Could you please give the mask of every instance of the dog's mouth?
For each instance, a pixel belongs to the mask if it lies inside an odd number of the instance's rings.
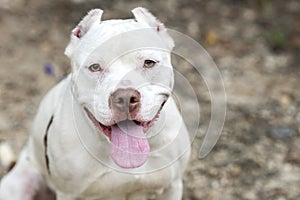
[[[163,105],[162,105],[153,119],[149,121],[127,120],[120,121],[114,124],[107,126],[98,121],[90,111],[85,107],[84,109],[87,114],[89,118],[97,129],[101,132],[105,134],[110,140],[110,155],[113,161],[119,166],[123,168],[134,168],[142,166],[147,160],[150,151],[150,147],[147,139],[145,134],[150,127],[152,127],[155,122],[158,118]]]

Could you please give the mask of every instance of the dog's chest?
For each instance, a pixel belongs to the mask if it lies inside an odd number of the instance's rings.
[[[173,177],[172,170],[168,169],[163,169],[152,173],[140,175],[134,174],[127,174],[111,171],[105,173],[95,179],[93,183],[91,183],[89,187],[85,190],[83,196],[87,195],[89,196],[100,197],[100,199],[130,199],[129,197],[138,195],[142,194],[144,199],[154,197],[158,194],[162,192],[172,181]]]

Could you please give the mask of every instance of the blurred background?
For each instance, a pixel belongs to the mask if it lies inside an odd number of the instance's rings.
[[[27,139],[32,121],[41,100],[48,90],[70,71],[69,61],[63,53],[68,41],[71,30],[90,9],[98,7],[104,10],[103,19],[118,18],[132,18],[131,9],[138,6],[145,6],[169,28],[179,31],[193,38],[203,45],[218,66],[223,78],[227,95],[227,113],[224,128],[220,139],[214,149],[205,159],[199,160],[197,156],[201,142],[201,137],[196,137],[193,144],[193,153],[189,167],[184,178],[184,200],[217,199],[227,200],[238,199],[253,200],[257,199],[288,200],[300,199],[300,70],[300,0],[231,0],[217,1],[191,0],[181,1],[177,0],[151,1],[131,0],[127,1],[61,0],[46,1],[30,0],[0,0],[0,157],[0,177],[6,173],[7,164],[5,160],[9,153],[8,148],[17,156]],[[199,132],[205,132],[210,118],[210,103],[206,92],[202,92],[202,85],[191,68],[174,64],[176,68],[188,78],[195,87],[201,106],[201,119]]]

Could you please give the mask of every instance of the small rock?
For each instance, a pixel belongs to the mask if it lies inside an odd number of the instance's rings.
[[[282,94],[280,98],[280,104],[283,108],[287,108],[291,104],[292,100],[290,96],[291,95],[286,94]]]
[[[256,14],[254,10],[250,9],[245,9],[242,15],[245,20],[250,21],[254,21],[256,17]]]
[[[187,27],[188,31],[189,34],[193,37],[197,38],[199,35],[200,30],[199,28],[199,24],[195,21],[191,21],[188,25]]]
[[[6,142],[2,142],[1,144],[0,142],[0,164],[6,168],[8,168],[12,163],[16,161],[16,157],[10,145]]]
[[[195,200],[199,200],[204,199],[204,195],[205,196],[203,192],[199,190],[194,190],[196,191],[193,191],[192,195],[192,199]]]
[[[251,191],[246,191],[243,196],[244,196],[244,199],[249,200],[256,200],[257,198],[257,196],[254,191],[250,190]]]
[[[285,160],[286,162],[291,164],[298,165],[300,166],[300,159],[299,154],[298,150],[299,152],[298,148],[297,150],[290,151],[288,152],[286,157]]]
[[[215,45],[218,41],[218,37],[217,33],[211,30],[207,32],[205,36],[205,41],[206,45],[211,46]]]
[[[275,139],[288,139],[297,135],[297,134],[296,130],[290,127],[286,126],[275,126],[277,127],[272,127],[267,130],[267,135],[272,138]]]
[[[239,166],[237,166],[233,167],[230,171],[230,173],[234,176],[239,176],[241,174],[242,170]]]

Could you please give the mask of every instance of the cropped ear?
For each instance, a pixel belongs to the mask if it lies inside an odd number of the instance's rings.
[[[137,7],[132,10],[132,12],[137,22],[148,24],[150,27],[155,28],[158,33],[165,39],[170,50],[174,47],[174,42],[170,35],[167,33],[167,29],[165,28],[164,24],[159,21],[156,17],[145,8],[141,7]]]
[[[80,22],[72,31],[69,44],[68,45],[65,50],[65,55],[67,55],[70,59],[72,55],[80,40],[88,31],[93,24],[97,22],[100,24],[102,15],[103,14],[103,10],[99,9],[92,9],[92,10],[88,12],[88,13]]]

